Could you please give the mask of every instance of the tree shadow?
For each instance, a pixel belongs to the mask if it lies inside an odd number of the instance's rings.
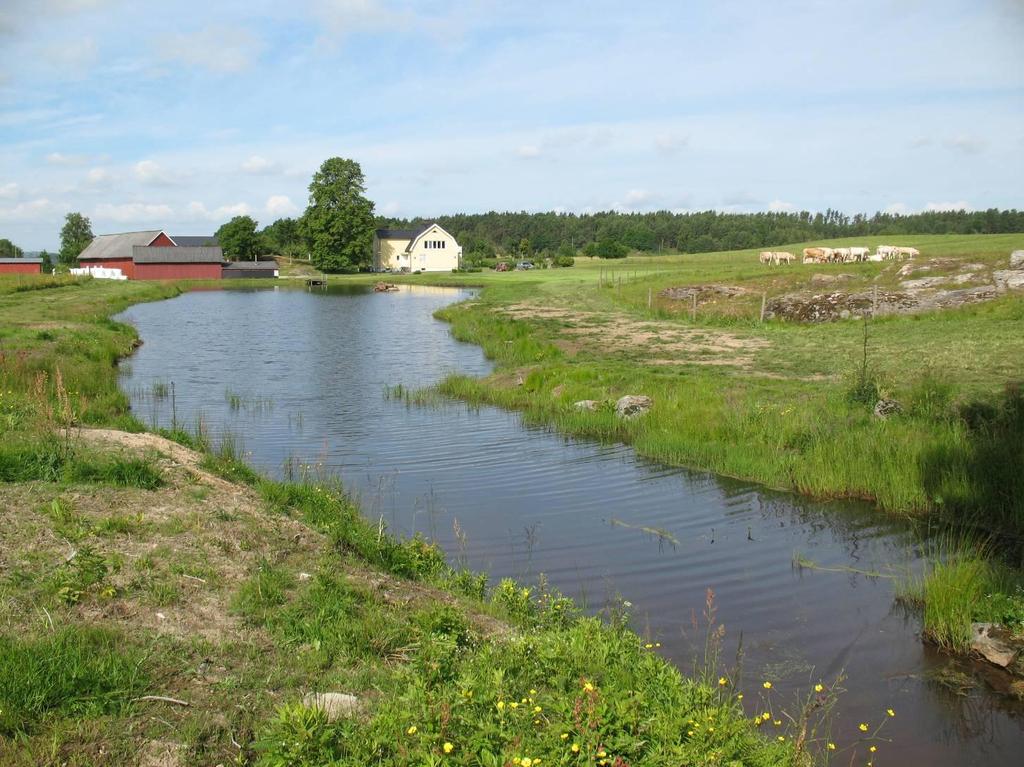
[[[946,522],[972,529],[981,530],[1024,555],[1024,389],[1020,382],[1007,384],[1001,396],[993,401],[978,400],[961,404],[958,415],[965,427],[963,439],[935,447],[924,454],[920,464],[923,485],[933,503],[942,513]]]

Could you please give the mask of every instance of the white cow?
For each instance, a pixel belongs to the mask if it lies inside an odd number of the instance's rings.
[[[857,261],[861,261],[865,260],[868,255],[869,251],[868,247],[853,247],[849,248],[851,256]]]
[[[777,252],[779,251],[773,253],[776,263],[783,264],[781,263],[790,264],[795,260],[795,256],[791,253],[787,252]]]
[[[896,246],[886,245],[879,245],[876,250],[876,255],[880,256],[883,259],[891,259],[895,257],[897,250]]]
[[[896,247],[896,254],[901,260],[905,256],[912,259],[913,258],[920,255],[920,253],[916,248],[910,247]]]
[[[848,260],[851,254],[850,248],[844,247],[842,248],[837,248],[833,249],[832,260],[838,262],[844,262]]]

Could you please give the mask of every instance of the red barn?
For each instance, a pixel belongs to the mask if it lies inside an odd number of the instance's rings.
[[[0,274],[37,274],[41,273],[42,267],[42,259],[36,258],[0,258]]]
[[[224,255],[219,247],[179,247],[176,241],[160,230],[144,231],[103,235],[96,237],[78,258],[83,271],[99,267],[116,270],[113,276],[119,274],[128,279],[168,280],[173,279],[220,279]],[[110,277],[111,273],[101,275]]]

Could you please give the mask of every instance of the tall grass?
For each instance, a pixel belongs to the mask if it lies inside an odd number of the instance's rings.
[[[119,711],[146,686],[147,680],[141,656],[125,645],[122,637],[104,630],[76,627],[39,637],[26,639],[0,634],[0,736],[12,737],[33,731],[47,715],[55,713],[65,716],[91,716]]]

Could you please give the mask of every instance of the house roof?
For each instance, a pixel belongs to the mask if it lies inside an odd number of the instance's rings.
[[[132,249],[136,246],[147,246],[161,234],[161,230],[148,230],[144,231],[101,235],[96,237],[92,241],[79,256],[79,260],[127,259],[132,257]]]
[[[429,228],[435,225],[435,222],[429,222],[416,228],[410,229],[398,229],[382,228],[376,230],[376,234],[379,239],[392,239],[413,240]]]
[[[218,247],[149,247],[136,245],[132,249],[132,258],[135,263],[220,263],[224,261],[222,249]]]
[[[172,235],[171,238],[178,246],[189,247],[215,246],[219,244],[216,235],[202,235],[198,236],[192,235],[185,236],[179,235]]]
[[[0,258],[0,264],[22,264],[26,263],[41,264],[43,259],[39,258],[28,258],[24,257],[18,258]]]
[[[275,270],[279,268],[277,261],[240,261],[238,262],[232,262],[224,264],[224,269],[243,270]]]

